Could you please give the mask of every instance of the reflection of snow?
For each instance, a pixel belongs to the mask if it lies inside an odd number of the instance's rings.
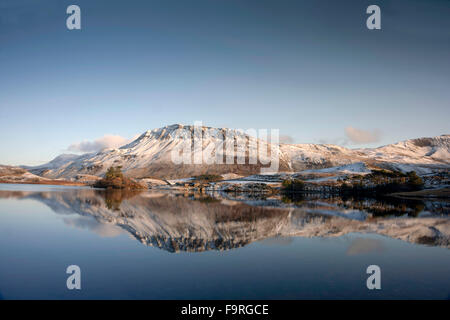
[[[368,214],[364,212],[357,210],[326,210],[321,209],[317,210],[307,210],[307,212],[314,213],[318,213],[328,215],[336,216],[345,218],[350,219],[362,221],[366,219],[368,216]]]
[[[305,173],[343,173],[362,174],[366,174],[371,172],[371,170],[367,168],[366,164],[362,162],[356,162],[358,163],[347,164],[349,165],[337,166],[328,168],[312,170],[307,170],[301,172]]]
[[[97,234],[103,237],[114,237],[120,234],[124,233],[124,230],[117,226],[112,224],[101,223],[93,218],[86,216],[79,216],[72,218],[63,218],[64,223],[70,226],[82,229],[86,229],[92,231]]]
[[[368,217],[365,212],[335,206],[324,199],[313,201],[300,202],[293,207],[254,206],[240,201],[233,202],[210,198],[193,199],[171,193],[158,193],[155,197],[149,192],[125,198],[113,209],[108,208],[105,198],[106,194],[92,189],[62,189],[58,192],[0,191],[0,198],[34,199],[46,204],[55,212],[64,214],[63,219],[69,225],[92,231],[103,236],[116,236],[122,229],[144,244],[157,247],[170,252],[187,251],[223,250],[241,247],[253,242],[275,237],[337,237],[350,233],[375,233],[410,242],[446,247],[450,247],[450,219],[445,216],[414,218],[404,216],[396,218]],[[69,214],[79,214],[80,216],[66,216]],[[276,199],[267,199],[276,203]],[[346,207],[352,203],[345,203]]]

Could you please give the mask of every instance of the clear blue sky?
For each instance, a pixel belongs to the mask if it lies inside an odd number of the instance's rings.
[[[363,130],[379,130],[381,138],[376,143],[359,145],[348,143],[348,147],[375,146],[410,138],[450,133],[450,0],[370,0],[338,1],[302,0],[144,0],[122,1],[92,0],[0,0],[0,164],[40,164],[65,151],[71,144],[86,140],[91,141],[110,133],[129,138],[146,130],[174,123],[193,124],[197,119],[209,126],[240,128],[278,128],[297,142],[345,142],[345,130],[349,126]],[[82,13],[82,31],[69,31],[66,27],[66,7],[71,4],[80,5]],[[382,30],[371,31],[366,28],[366,7],[377,3],[382,9]]]

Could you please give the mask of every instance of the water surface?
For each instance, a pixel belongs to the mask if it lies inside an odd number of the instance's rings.
[[[86,188],[27,185],[0,185],[0,299],[284,299],[403,299],[407,298],[446,299],[450,298],[450,265],[448,204],[444,201],[430,200],[346,199],[318,196],[291,198],[212,194],[208,195],[144,192],[140,193],[118,192],[114,193]],[[379,265],[382,272],[382,290],[368,290],[366,286],[366,267],[373,264]],[[82,273],[82,290],[66,289],[66,267],[73,264],[80,266]]]

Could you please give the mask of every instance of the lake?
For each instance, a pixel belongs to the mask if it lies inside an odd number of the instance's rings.
[[[1,184],[0,192],[0,299],[450,299],[450,228],[449,205],[445,200],[363,199],[326,197],[322,195],[307,195],[292,197],[228,194],[197,194],[166,192],[108,192],[86,188],[53,186]],[[77,264],[81,270],[81,290],[68,290],[66,267]],[[366,285],[368,265],[378,265],[381,271],[381,290],[369,290]]]

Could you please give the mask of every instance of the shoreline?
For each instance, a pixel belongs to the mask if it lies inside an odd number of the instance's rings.
[[[4,180],[0,179],[0,184],[22,184],[41,185],[54,185],[56,186],[60,185],[65,186],[90,186],[90,185],[83,183],[79,182],[63,181],[50,181],[46,182],[40,181],[39,182],[35,181],[14,181]]]
[[[448,187],[442,187],[444,188],[432,189],[427,189],[416,191],[404,192],[400,192],[389,194],[389,196],[398,197],[396,198],[421,199],[449,199],[450,197],[450,188]]]
[[[409,199],[450,199],[450,187],[441,187],[443,188],[431,189],[426,189],[417,191],[401,192],[396,192],[384,195],[391,197]],[[94,187],[90,184],[65,180],[59,181],[60,180],[38,181],[18,181],[4,180],[0,179],[0,184],[42,185],[65,186]],[[182,192],[185,191],[197,191],[201,193],[203,192],[194,188],[189,188],[173,185],[166,185],[162,188],[156,188],[161,190]],[[244,188],[233,192],[242,193],[254,193],[258,190],[247,190]],[[326,192],[322,191],[318,192],[310,192],[312,191],[306,193],[333,194],[333,192]],[[223,190],[218,190],[206,188],[202,191],[227,191]],[[262,192],[260,193],[278,194],[279,190],[273,189],[278,192]],[[147,188],[149,189],[140,189],[143,190],[151,190],[155,188]],[[300,190],[300,194],[306,192]]]

